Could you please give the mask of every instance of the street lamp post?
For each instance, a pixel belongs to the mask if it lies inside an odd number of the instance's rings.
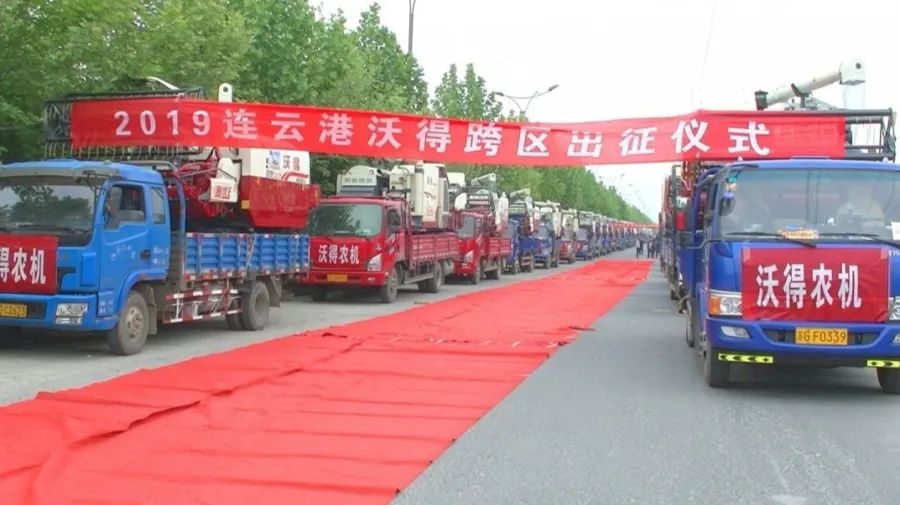
[[[559,84],[553,84],[553,85],[544,90],[535,91],[531,96],[511,96],[499,91],[495,91],[491,93],[491,96],[497,96],[509,99],[519,110],[520,118],[524,119],[530,106],[530,105],[535,98],[545,95],[553,91],[559,87]],[[520,105],[519,100],[527,100],[524,108]]]
[[[408,0],[409,4],[408,34],[408,54],[412,56],[413,38],[414,16],[414,12],[417,0]]]

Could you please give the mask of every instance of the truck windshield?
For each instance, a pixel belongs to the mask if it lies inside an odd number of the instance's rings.
[[[382,226],[382,206],[373,204],[330,204],[326,203],[318,206],[311,214],[309,227],[311,236],[356,236],[371,237],[380,233]]]
[[[587,230],[583,228],[579,228],[577,231],[577,240],[588,240],[588,230]]]
[[[900,172],[888,170],[811,169],[772,169],[744,170],[730,174],[726,188],[734,197],[723,202],[720,212],[720,231],[724,236],[745,233],[783,235],[802,232],[806,237],[827,236],[832,239],[844,234],[851,239],[855,234],[862,239],[875,237],[895,240],[900,239],[900,229],[893,233],[892,228],[900,228]]]
[[[6,233],[52,235],[57,236],[61,245],[86,245],[90,240],[93,228],[96,199],[96,184],[91,186],[85,178],[64,176],[16,176],[12,175],[0,178],[0,231]]]
[[[476,219],[472,216],[463,216],[463,219],[457,231],[459,237],[464,238],[470,238],[474,236],[476,231]]]
[[[543,225],[539,227],[538,232],[538,237],[541,239],[546,239],[550,238],[549,229],[545,226]]]
[[[516,237],[516,236],[518,232],[518,223],[510,221],[508,224],[506,232],[507,237],[512,238]]]

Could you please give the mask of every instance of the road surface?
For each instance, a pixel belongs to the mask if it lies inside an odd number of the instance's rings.
[[[228,331],[223,321],[201,322],[162,327],[160,334],[150,337],[146,347],[137,355],[124,357],[111,354],[103,338],[39,337],[15,349],[0,349],[0,405],[32,398],[38,391],[51,391],[79,387],[144,368],[154,368],[196,357],[219,352],[308,330],[366,319],[410,308],[417,304],[428,303],[479,290],[541,277],[584,264],[580,261],[573,265],[562,264],[558,269],[538,269],[530,274],[504,275],[499,281],[483,280],[476,287],[463,280],[449,281],[438,294],[419,293],[415,286],[402,288],[394,304],[381,304],[371,295],[330,296],[326,303],[314,303],[306,296],[283,302],[281,308],[272,308],[267,328],[261,332]],[[634,254],[632,250],[609,257],[628,257]]]
[[[703,381],[700,361],[684,344],[682,319],[675,312],[656,266],[652,277],[577,340],[559,351],[462,437],[394,501],[394,505],[527,504],[754,504],[816,505],[839,504],[896,504],[900,498],[897,464],[900,460],[900,398],[881,394],[873,371],[854,369],[804,370],[743,369],[733,375],[740,384],[729,390],[710,390]]]

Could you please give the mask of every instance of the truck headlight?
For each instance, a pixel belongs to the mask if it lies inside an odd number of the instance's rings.
[[[900,321],[900,297],[891,297],[889,300],[889,320],[894,321]]]
[[[377,272],[382,270],[382,255],[379,253],[370,259],[367,264],[367,271]]]
[[[721,291],[711,290],[708,299],[708,307],[710,315],[717,316],[742,316],[742,306],[741,293],[737,292]]]
[[[88,306],[86,303],[62,303],[57,305],[55,322],[58,324],[69,324],[78,325],[82,324],[84,314],[87,312]]]
[[[468,263],[473,261],[474,259],[474,252],[472,251],[468,251],[464,256],[462,261]]]

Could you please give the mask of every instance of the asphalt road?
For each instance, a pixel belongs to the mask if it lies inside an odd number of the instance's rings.
[[[583,264],[579,262],[571,266],[564,264],[558,269],[538,269],[530,274],[504,275],[500,281],[483,280],[476,286],[458,280],[444,286],[439,294],[419,293],[415,286],[402,288],[394,304],[382,304],[370,294],[331,296],[326,303],[313,303],[307,295],[283,302],[281,307],[272,309],[266,330],[257,332],[229,331],[223,321],[200,322],[163,327],[158,335],[151,337],[142,352],[136,355],[124,357],[111,354],[102,338],[80,338],[39,335],[16,349],[0,349],[0,405],[32,398],[40,391],[52,391],[79,387],[145,368],[154,368],[200,356],[224,351],[313,329],[351,322],[387,314],[410,308],[417,304],[433,302],[477,290],[538,278]],[[632,250],[616,255],[622,257],[635,254]]]
[[[463,436],[394,501],[394,505],[617,504],[754,504],[816,505],[835,504],[894,504],[900,501],[900,481],[897,477],[900,447],[900,398],[881,394],[873,371],[856,369],[782,370],[763,367],[740,369],[733,376],[739,383],[729,390],[710,390],[703,381],[700,360],[684,344],[683,321],[675,312],[657,267],[651,278],[573,343],[558,352]]]

